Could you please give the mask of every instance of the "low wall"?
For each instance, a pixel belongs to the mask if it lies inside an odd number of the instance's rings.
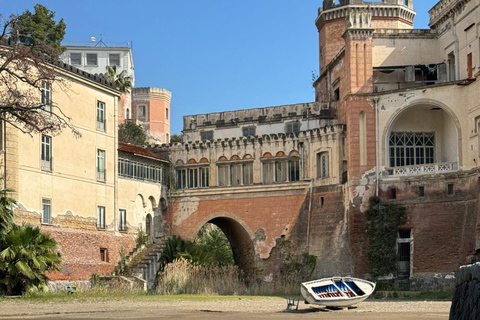
[[[456,279],[456,285],[454,297],[452,303],[450,314],[450,320],[467,320],[471,319],[473,320],[480,319],[480,263],[476,263],[471,265],[460,267]]]

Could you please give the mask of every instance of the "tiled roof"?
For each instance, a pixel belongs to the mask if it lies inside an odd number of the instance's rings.
[[[135,155],[150,158],[154,158],[152,159],[163,161],[168,161],[162,157],[159,156],[152,152],[151,152],[144,148],[139,146],[122,142],[119,141],[118,146],[118,150],[124,152],[130,153]]]

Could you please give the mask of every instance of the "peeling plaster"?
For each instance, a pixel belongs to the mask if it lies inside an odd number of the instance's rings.
[[[190,197],[185,199],[185,200],[178,203],[178,209],[174,216],[174,220],[173,225],[176,226],[180,226],[193,212],[197,211],[199,205],[200,199],[196,197]]]

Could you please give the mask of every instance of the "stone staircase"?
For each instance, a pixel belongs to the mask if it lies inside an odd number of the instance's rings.
[[[140,278],[146,281],[147,289],[151,289],[155,288],[155,282],[158,270],[159,270],[160,266],[158,261],[166,245],[166,240],[162,240],[148,247],[146,252],[142,254],[143,256],[141,260],[135,265],[131,265],[130,267],[132,271],[131,276]]]

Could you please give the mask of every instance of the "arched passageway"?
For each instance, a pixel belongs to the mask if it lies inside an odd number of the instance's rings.
[[[226,217],[216,217],[206,222],[215,225],[220,228],[225,235],[231,245],[233,256],[235,263],[244,273],[249,278],[255,274],[255,251],[253,242],[249,234],[241,224],[232,218]]]

